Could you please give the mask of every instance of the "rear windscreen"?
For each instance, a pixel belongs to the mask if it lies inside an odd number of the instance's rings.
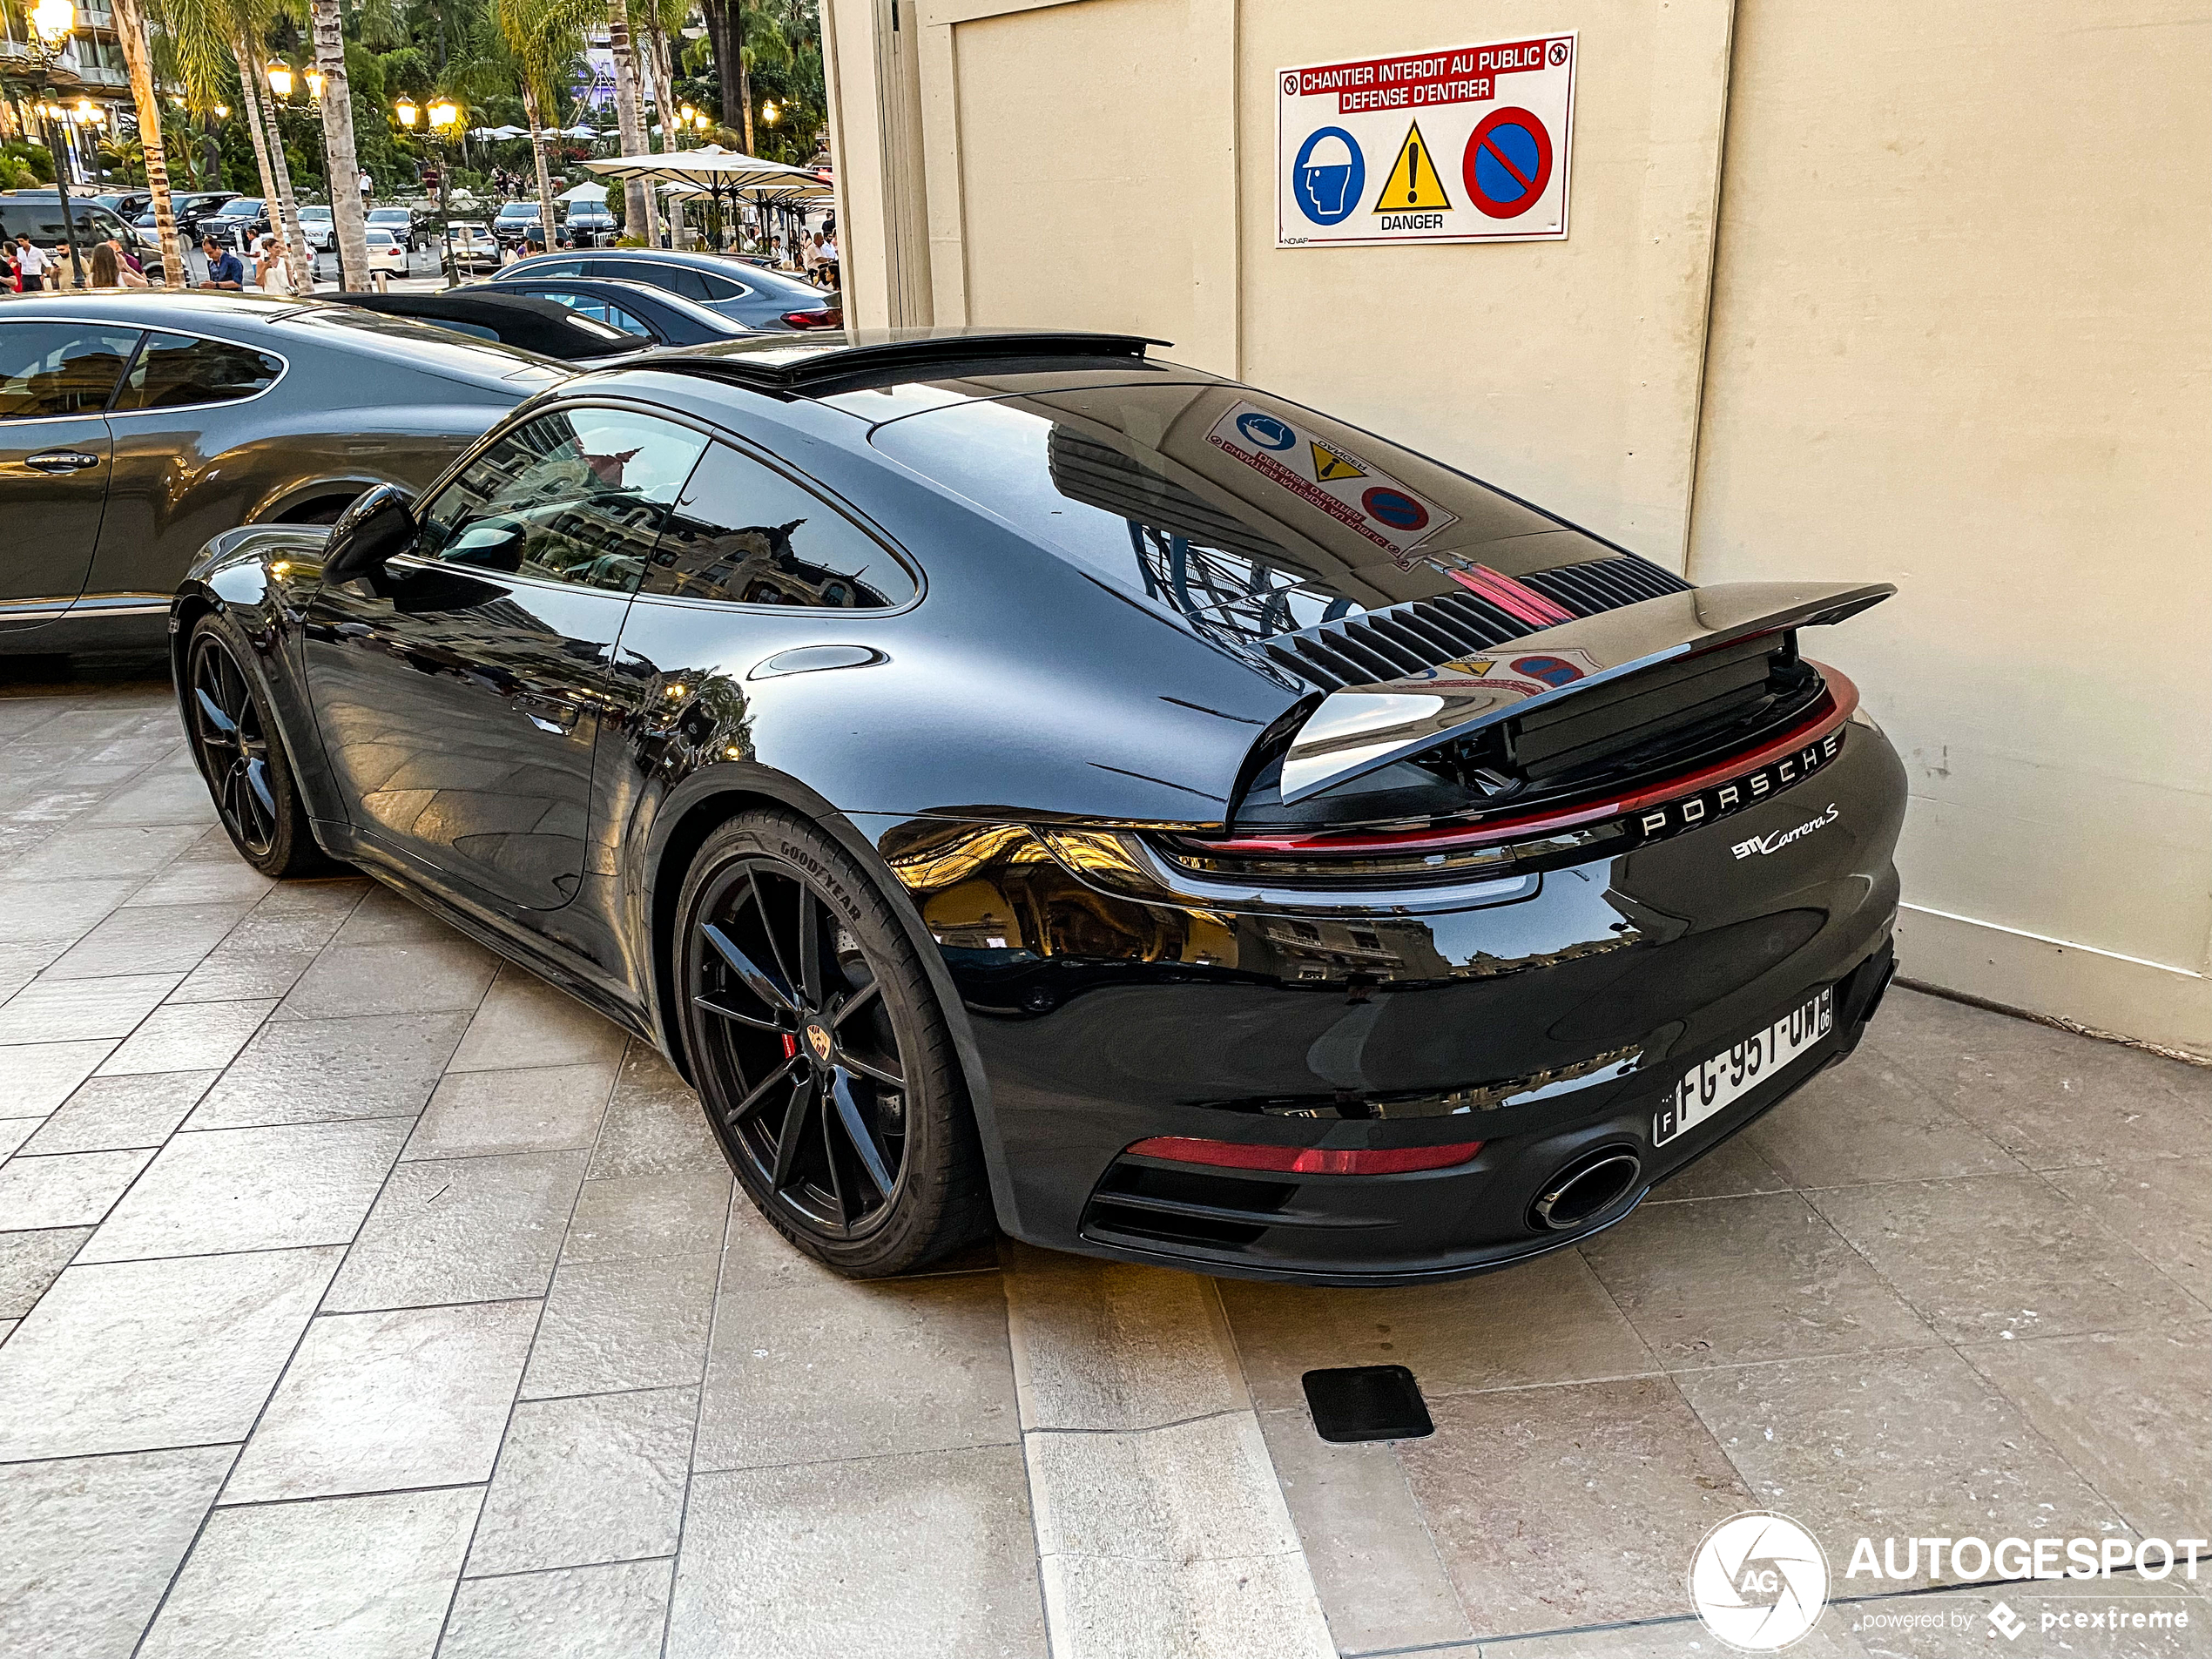
[[[1205,631],[1244,644],[1399,602],[1460,591],[1484,580],[1477,566],[1513,576],[1610,553],[1606,545],[1427,457],[1247,387],[1213,381],[1099,387],[964,402],[887,422],[872,439],[880,450],[1010,522],[1040,543]]]

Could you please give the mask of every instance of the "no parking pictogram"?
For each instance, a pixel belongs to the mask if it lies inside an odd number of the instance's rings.
[[[1469,139],[1463,157],[1463,177],[1472,205],[1487,216],[1502,220],[1525,214],[1542,196],[1553,172],[1553,148],[1549,134],[1542,120],[1527,109],[1510,107],[1495,110],[1480,122]]]

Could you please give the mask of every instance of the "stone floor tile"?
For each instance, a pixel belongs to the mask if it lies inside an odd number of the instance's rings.
[[[250,905],[234,903],[115,911],[68,950],[46,972],[51,979],[71,979],[149,973],[188,973],[248,914]]]
[[[467,1573],[477,1576],[673,1555],[678,1546],[700,1391],[688,1387],[522,1402],[514,1411],[469,1558]]]
[[[2020,1413],[1951,1348],[1938,1348],[1811,1359],[1685,1373],[1676,1380],[1761,1507],[1778,1507],[1824,1541],[1897,1535],[2000,1538],[2044,1532],[2094,1536],[2120,1518],[2030,1426]]]
[[[490,983],[497,963],[489,951],[455,934],[443,939],[361,946],[333,945],[322,952],[285,998],[287,1013],[303,1018],[475,1009]]]
[[[17,1156],[0,1168],[0,1231],[10,1231],[95,1225],[102,1221],[154,1156],[149,1150],[76,1153],[48,1157]]]
[[[1335,1659],[1305,1562],[1294,1554],[1163,1561],[1119,1556],[1047,1556],[1039,1564],[1055,1652],[1129,1656],[1265,1656],[1267,1659]],[[1424,1652],[1420,1659],[1476,1659],[1472,1649]]]
[[[1305,1410],[1261,1412],[1258,1420],[1306,1557],[1332,1639],[1343,1652],[1426,1646],[1472,1639],[1475,1634],[1437,1554],[1392,1445],[1381,1442],[1332,1444],[1321,1440]]]
[[[448,1069],[455,1072],[570,1065],[610,1066],[618,1062],[627,1041],[626,1034],[581,1002],[513,963],[503,965],[475,1014]]]
[[[168,1006],[156,1008],[102,1064],[98,1076],[115,1076],[196,1069],[221,1069],[230,1063],[276,1005],[273,999]]]
[[[1015,1244],[1002,1285],[1022,1397],[1022,1422],[1031,1429],[1139,1429],[1249,1406],[1212,1281],[1177,1271],[1055,1252]],[[752,1214],[740,1212],[745,1230],[772,1252],[774,1231]],[[733,1271],[725,1293],[734,1299],[745,1295],[745,1279]],[[986,1278],[968,1295],[988,1295],[1001,1288]]]
[[[628,1261],[564,1264],[557,1270],[522,1391],[524,1399],[697,1384],[704,1377],[718,1257],[705,1253]]]
[[[59,830],[7,869],[10,880],[67,881],[89,871],[105,875],[154,875],[195,840],[200,832],[198,824],[110,827],[87,824]]]
[[[209,831],[200,847],[192,848],[133,892],[125,904],[125,908],[238,902],[253,903],[264,898],[279,885],[239,859],[219,828]],[[199,856],[204,847],[208,856]]]
[[[1823,1214],[1950,1341],[2138,1327],[2203,1312],[2200,1305],[2137,1252],[2037,1176],[1994,1176],[1824,1190],[1810,1195]]]
[[[42,941],[24,942],[0,942],[0,1002],[4,1002],[36,979],[37,975],[71,948],[68,941]]]
[[[1738,1134],[1651,1190],[1646,1204],[1661,1204],[1789,1190],[1791,1184],[1754,1145],[1748,1135]]]
[[[2150,1156],[2199,1156],[2212,1139],[2212,1070],[1946,1000],[1898,989],[1866,1040],[1938,1102],[1973,1123],[2003,1149],[2034,1168],[2070,1167]]]
[[[590,1149],[594,1143],[614,1079],[614,1067],[604,1064],[448,1075],[439,1081],[403,1157],[412,1159]]]
[[[4,1163],[41,1128],[46,1120],[39,1117],[17,1117],[13,1118],[0,1118],[0,1163]]]
[[[2145,1160],[2057,1171],[2047,1177],[2059,1190],[2130,1244],[2162,1272],[2209,1305],[2212,1305],[2212,1157]]]
[[[65,1656],[70,1659],[129,1659],[197,1531],[235,1454],[232,1447],[205,1447],[0,1466],[0,1535],[10,1541],[0,1554],[0,1653]]]
[[[1939,1340],[1934,1332],[1800,1196],[1784,1193],[1695,1204],[1648,1206],[1580,1247],[1602,1285],[1663,1366],[1673,1370],[1876,1348],[1931,1345]]]
[[[91,1227],[75,1227],[0,1233],[0,1317],[15,1318],[26,1315],[91,1234]]]
[[[194,1130],[413,1115],[421,1112],[465,1027],[466,1014],[453,1013],[269,1022],[255,1034],[187,1122]]]
[[[201,1069],[92,1077],[78,1088],[25,1144],[25,1151],[40,1154],[157,1147],[168,1138],[220,1074],[215,1069]]]
[[[1638,1622],[1630,1626],[1572,1630],[1514,1639],[1508,1642],[1449,1648],[1420,1656],[1420,1659],[1478,1659],[1481,1653],[1504,1659],[1707,1659],[1731,1652],[1711,1639],[1698,1619],[1689,1617]],[[1877,1608],[1922,1609],[1917,1598],[1903,1603],[1831,1604],[1816,1627],[1787,1649],[1791,1659],[1905,1659],[1909,1650],[1885,1630],[1878,1646],[1870,1649],[1852,1629],[1863,1615]],[[1940,1659],[1960,1659],[1958,1649],[1946,1648]]]
[[[2202,1533],[2212,1493],[2212,1444],[2204,1427],[2212,1415],[2212,1325],[2191,1327],[1977,1345],[1963,1351],[1967,1361],[1992,1382],[2141,1535],[2170,1539]]]
[[[674,1561],[666,1559],[563,1569],[482,1580],[463,1580],[456,1595],[436,1659],[660,1659]]]
[[[576,1262],[622,1260],[696,1252],[721,1241],[732,1209],[734,1182],[725,1169],[683,1171],[671,1175],[607,1177],[587,1181],[582,1187],[562,1249],[563,1260]]]
[[[334,941],[340,947],[459,940],[462,936],[448,924],[415,902],[380,882],[372,882],[356,907],[351,911]]]
[[[538,1316],[537,1302],[520,1301],[319,1317],[314,1321],[222,1494],[226,1505],[485,1481],[490,1475]]]
[[[287,892],[280,887],[262,900],[196,964],[169,1000],[172,1003],[284,997],[304,974],[335,932],[343,916],[313,908],[272,907]]]
[[[697,1096],[659,1054],[643,1042],[632,1041],[628,1047],[602,1129],[590,1172],[592,1177],[671,1173],[687,1170],[728,1169],[728,1163],[706,1122]]]
[[[80,1455],[241,1440],[246,1435],[343,1253],[333,1248],[260,1252],[114,1264],[74,1265],[64,1271],[0,1351],[0,1397],[10,1404],[0,1416],[0,1460]]]
[[[67,1042],[40,1042],[0,1048],[0,1117],[44,1117],[60,1107],[118,1045],[118,1038],[111,1037]]]
[[[81,1260],[103,1261],[348,1243],[368,1211],[411,1126],[402,1118],[177,1134],[86,1246]]]
[[[154,769],[108,796],[101,804],[97,818],[104,826],[181,825],[205,827],[219,820],[207,784],[195,769]]]
[[[665,1649],[670,1659],[810,1659],[848,1655],[959,1656],[959,1659],[1037,1659],[1046,1649],[1022,1456],[1012,1447],[704,1475],[694,1478]]]
[[[734,1285],[718,1299],[695,1461],[700,1469],[724,1469],[1016,1442],[1022,1427],[1008,1339],[1007,1298],[996,1274],[856,1283],[800,1258],[799,1275],[772,1286]]]
[[[1220,1290],[1255,1402],[1264,1408],[1304,1408],[1301,1377],[1309,1368],[1398,1364],[1412,1368],[1428,1397],[1532,1384],[1613,1378],[1653,1372],[1660,1366],[1580,1255],[1570,1250],[1547,1255],[1504,1272],[1442,1285],[1374,1291],[1354,1291],[1222,1280]]]
[[[401,1163],[393,1170],[326,1299],[326,1311],[340,1312],[543,1297],[550,1283],[587,1155],[577,1151]]]
[[[1711,1526],[1747,1505],[1748,1491],[1670,1379],[1646,1378],[1487,1393],[1431,1400],[1437,1432],[1432,1438],[1396,1443],[1397,1455],[1461,1602],[1492,1635],[1509,1635],[1679,1613],[1683,1575],[1698,1541]]]
[[[471,1488],[376,1495],[216,1510],[142,1649],[138,1659],[425,1659],[438,1639],[481,1498],[480,1490]]]
[[[1936,1102],[1899,1066],[1865,1046],[1844,1066],[1817,1076],[1750,1127],[1743,1136],[1797,1188],[1820,1187],[1991,1172],[2019,1172],[2023,1166],[1973,1124]]]
[[[0,1319],[0,1344],[4,1344],[10,1335],[20,1324],[21,1320],[10,1319]]]
[[[2020,1644],[2024,1649],[2074,1659],[2203,1659],[2212,1649],[2205,1636],[2203,1606],[2182,1583],[2179,1574],[2164,1582],[2145,1581],[2125,1573],[2088,1586],[2068,1581],[2000,1584],[1984,1588],[1960,1588],[1831,1608],[1822,1622],[1865,1644],[1851,1650],[1851,1659],[1863,1652],[1873,1659],[1963,1659],[1998,1646],[1990,1616],[2001,1603],[2037,1638]],[[1944,1616],[1946,1627],[1930,1629],[1923,1620],[1905,1621],[1913,1614]],[[2080,1620],[2084,1628],[2046,1627],[2045,1617]],[[2144,1622],[2118,1629],[2110,1617],[2114,1610]],[[2188,1615],[2187,1626],[2169,1622],[2181,1611]],[[2162,1627],[2150,1623],[2154,1617],[2168,1621]],[[1816,1650],[1804,1659],[1822,1659]],[[1786,1650],[1796,1659],[1801,1649]]]
[[[37,980],[0,1007],[0,1044],[45,1044],[127,1036],[181,980],[180,974],[118,976],[83,981]]]
[[[53,941],[74,941],[95,927],[141,884],[136,877],[96,876],[84,879],[20,880],[9,871],[0,873],[0,943],[24,943]]]

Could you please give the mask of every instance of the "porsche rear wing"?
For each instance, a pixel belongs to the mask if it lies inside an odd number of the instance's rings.
[[[1760,582],[1716,584],[1666,595],[1546,628],[1481,653],[1397,679],[1339,689],[1325,698],[1291,738],[1281,767],[1281,799],[1290,805],[1402,759],[1474,735],[1496,725],[1555,709],[1560,718],[1539,722],[1557,734],[1574,725],[1603,721],[1608,714],[1634,719],[1636,707],[1706,675],[1723,676],[1747,651],[1729,650],[1803,627],[1838,623],[1894,594],[1894,585]]]

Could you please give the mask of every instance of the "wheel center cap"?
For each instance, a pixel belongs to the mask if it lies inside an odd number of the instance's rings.
[[[803,1028],[803,1036],[806,1045],[819,1062],[827,1065],[833,1051],[833,1042],[828,1029],[819,1022],[810,1022]]]

